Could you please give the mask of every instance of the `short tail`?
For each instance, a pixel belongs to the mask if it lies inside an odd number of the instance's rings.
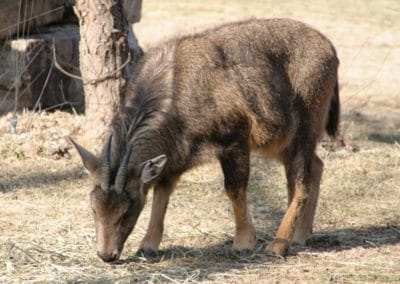
[[[329,112],[328,116],[328,120],[326,126],[326,130],[329,136],[334,137],[336,137],[338,133],[339,129],[340,115],[340,107],[339,94],[339,90],[338,81],[336,81],[336,83],[334,87],[334,94],[332,98],[331,99]]]

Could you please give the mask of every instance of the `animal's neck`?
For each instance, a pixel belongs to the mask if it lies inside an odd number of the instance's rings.
[[[131,141],[133,148],[132,158],[131,162],[137,165],[141,164],[160,155],[166,155],[168,160],[163,172],[166,174],[179,174],[184,169],[186,164],[188,161],[190,149],[183,133],[182,123],[173,115],[173,111],[169,112],[155,113],[155,116],[146,123],[145,127],[138,130],[132,137]]]
[[[133,146],[133,150],[132,163],[138,165],[139,165],[162,154],[167,154],[165,145],[163,145],[163,139],[157,135],[157,131],[153,130],[147,130],[149,131],[144,131],[133,136],[130,142]]]
[[[173,82],[174,78],[173,65],[174,48],[170,46],[167,48],[163,48],[157,52],[150,52],[146,55],[146,59],[138,68],[137,73],[127,88],[126,101],[125,105],[129,111],[124,121],[129,130],[125,141],[133,145],[133,151],[130,163],[139,164],[163,154],[167,155],[170,159],[171,153],[177,149],[170,146],[176,145],[175,128],[176,123],[171,116],[172,110]]]

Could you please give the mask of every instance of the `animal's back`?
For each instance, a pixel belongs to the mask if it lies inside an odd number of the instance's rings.
[[[316,30],[294,20],[282,19],[252,20],[228,24],[199,33],[171,40],[148,51],[137,66],[129,88],[127,106],[138,107],[144,102],[153,101],[151,108],[161,108],[163,113],[168,113],[163,124],[159,118],[146,124],[163,128],[164,139],[174,141],[186,141],[174,146],[180,148],[181,157],[197,156],[201,149],[210,148],[210,144],[220,149],[233,142],[245,144],[252,148],[261,148],[269,154],[276,156],[288,145],[300,130],[301,124],[310,125],[316,140],[321,136],[327,124],[330,100],[334,95],[338,62],[334,48],[328,39]]]
[[[296,130],[297,121],[302,115],[303,110],[298,109],[299,102],[306,107],[316,108],[314,121],[321,120],[323,124],[326,119],[326,108],[314,105],[319,103],[326,105],[330,95],[324,90],[329,87],[326,82],[335,81],[336,71],[338,62],[335,51],[330,41],[317,31],[299,22],[286,19],[275,19],[273,20],[252,20],[229,24],[197,34],[177,39],[175,48],[174,63],[175,67],[174,79],[177,90],[175,97],[179,113],[185,115],[185,122],[194,134],[204,137],[204,133],[210,133],[210,127],[214,129],[213,133],[220,133],[220,139],[231,137],[237,129],[248,123],[249,137],[252,146],[262,147],[291,140],[289,136]]]

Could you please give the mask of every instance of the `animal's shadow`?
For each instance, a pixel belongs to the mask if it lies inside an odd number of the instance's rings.
[[[232,271],[239,271],[249,266],[266,265],[283,263],[287,260],[281,258],[272,256],[264,253],[264,247],[272,240],[270,235],[259,235],[255,251],[244,253],[239,253],[231,251],[232,240],[226,240],[206,247],[200,248],[185,246],[172,246],[160,251],[155,257],[147,257],[135,254],[125,259],[121,260],[115,264],[126,265],[135,269],[134,267],[145,265],[146,270],[135,273],[129,276],[129,280],[142,281],[153,280],[155,273],[179,281],[187,281],[187,275],[196,274],[196,280],[206,280],[215,275]],[[367,248],[378,247],[384,245],[396,245],[400,243],[400,226],[396,225],[384,225],[382,226],[373,225],[362,228],[348,228],[321,232],[317,232],[305,246],[292,245],[288,258],[298,255],[305,251],[310,253],[341,251],[348,250],[359,247]],[[185,271],[185,273],[179,273],[176,271]],[[169,262],[167,266],[161,264]]]
[[[384,245],[396,245],[400,243],[400,226],[388,224],[383,226],[373,225],[361,228],[348,228],[336,230],[316,232],[307,242],[305,246],[293,244],[288,257],[295,255],[303,251],[323,252],[348,250],[359,247],[367,248],[378,247]],[[157,262],[182,258],[200,259],[204,261],[229,261],[234,260],[237,262],[250,262],[253,260],[258,261],[268,256],[268,261],[275,259],[282,259],[281,257],[273,256],[265,253],[264,249],[273,238],[269,235],[257,233],[259,237],[254,251],[238,252],[231,250],[232,240],[228,240],[214,244],[210,246],[199,248],[183,246],[172,246],[157,253],[157,255],[150,257],[140,254],[133,255],[122,261],[124,263],[149,261],[150,262]]]
[[[67,179],[73,180],[76,179],[82,179],[87,178],[80,166],[63,171],[59,171],[55,173],[43,171],[39,172],[34,172],[26,175],[18,176],[14,178],[0,178],[0,192],[5,193],[15,191],[17,191],[22,188],[33,188],[39,186],[43,186],[47,185],[51,186]]]

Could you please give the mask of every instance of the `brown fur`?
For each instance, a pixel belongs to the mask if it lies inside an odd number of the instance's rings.
[[[266,250],[279,255],[285,255],[292,240],[304,242],[310,235],[318,197],[320,179],[322,174],[322,163],[315,153],[316,143],[325,130],[333,137],[337,132],[339,117],[339,103],[337,79],[338,61],[335,50],[329,40],[317,31],[299,22],[286,19],[252,20],[228,24],[200,33],[171,40],[149,50],[137,65],[119,113],[114,118],[109,131],[113,137],[111,166],[114,177],[128,145],[133,145],[133,152],[129,162],[128,180],[123,194],[134,217],[127,231],[131,231],[142,208],[148,188],[154,186],[155,196],[153,201],[163,206],[161,210],[154,204],[148,232],[140,248],[145,251],[157,251],[160,242],[163,228],[162,223],[169,197],[177,180],[182,173],[214,156],[220,161],[224,173],[226,190],[233,204],[236,222],[235,249],[252,249],[255,243],[254,230],[247,207],[246,191],[249,174],[249,151],[257,148],[267,155],[281,161],[285,167],[288,181],[289,205],[275,239]],[[95,189],[91,203],[108,211],[108,203],[113,203],[113,195],[109,192],[109,199],[98,198]],[[166,155],[167,161],[160,170],[149,160]],[[145,164],[147,169],[155,166],[154,171],[158,170],[151,182],[142,182],[151,172],[142,169]],[[98,245],[104,260],[116,259],[110,256],[112,249],[106,249]],[[126,213],[121,214],[116,210],[106,214],[118,215],[109,219],[128,218]],[[126,235],[113,245],[120,254]],[[95,218],[98,222],[99,216],[96,211]],[[103,225],[111,221],[105,219]]]

